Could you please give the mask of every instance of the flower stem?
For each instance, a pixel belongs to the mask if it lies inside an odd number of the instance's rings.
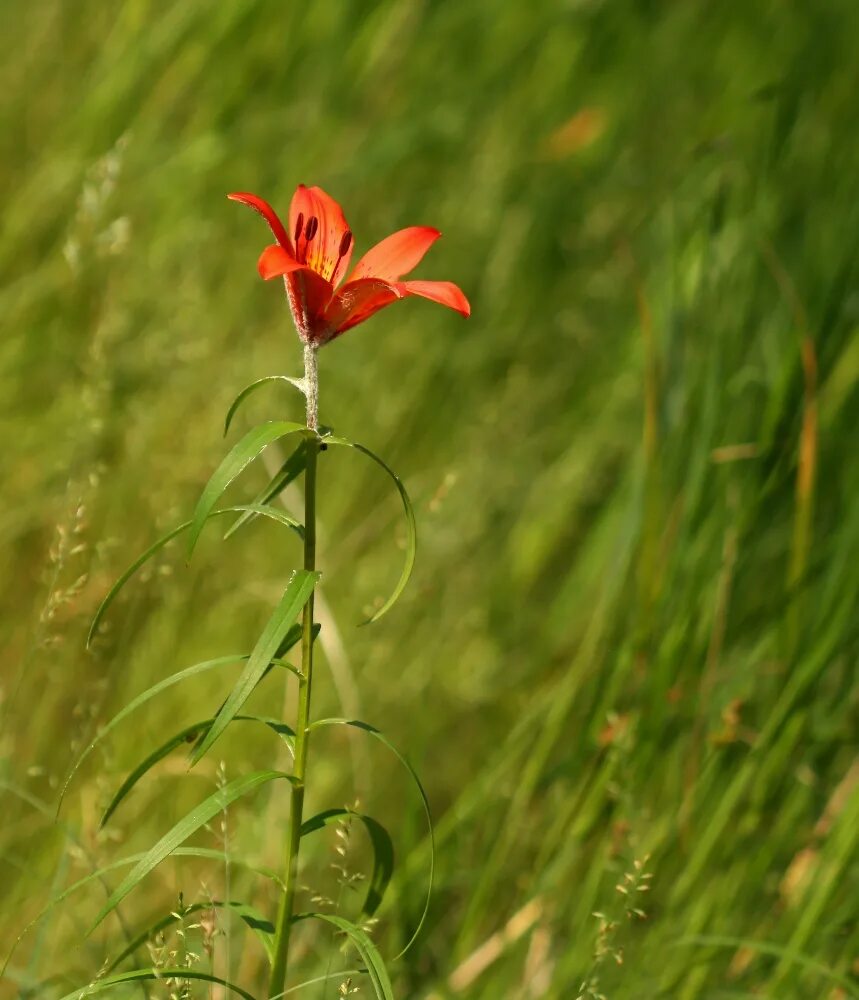
[[[291,927],[293,914],[303,813],[313,659],[313,619],[314,599],[312,593],[303,611],[301,649],[301,678],[299,688],[295,743],[294,783],[291,787],[291,807],[288,827],[284,868],[285,891],[281,897],[277,921],[273,960],[268,996],[280,996],[285,990]],[[319,443],[316,437],[307,441],[307,454],[305,472],[304,569],[314,571],[316,558],[316,478]],[[305,379],[307,402],[307,426],[316,431],[318,427],[318,385],[317,348],[305,346]]]
[[[306,421],[309,428],[314,431],[318,431],[318,348],[305,344],[304,351],[304,360],[305,374],[304,378],[306,399]]]

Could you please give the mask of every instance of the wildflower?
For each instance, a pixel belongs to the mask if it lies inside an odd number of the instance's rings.
[[[320,188],[298,185],[290,206],[288,231],[271,206],[258,196],[248,193],[232,193],[228,197],[251,207],[264,217],[277,241],[263,250],[258,262],[259,273],[265,279],[283,276],[295,324],[302,341],[313,347],[319,347],[367,319],[379,310],[399,299],[414,295],[426,298],[451,308],[467,318],[471,307],[460,288],[451,282],[401,279],[415,268],[441,233],[432,227],[414,226],[395,232],[369,250],[358,262],[347,279],[341,284],[350,264],[354,241],[340,205]]]

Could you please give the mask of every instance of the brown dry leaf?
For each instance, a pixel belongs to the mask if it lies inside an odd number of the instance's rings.
[[[810,883],[817,868],[819,859],[819,851],[813,847],[806,847],[799,851],[792,860],[780,882],[779,891],[784,902],[790,907],[796,906],[802,899]]]
[[[616,744],[622,740],[629,730],[630,722],[630,715],[626,714],[610,713],[605,726],[601,730],[597,738],[598,746],[605,747]]]
[[[741,947],[735,952],[728,969],[728,974],[729,978],[734,979],[743,975],[748,968],[755,956],[754,950],[748,947]]]
[[[579,110],[552,132],[546,141],[546,153],[550,158],[561,159],[579,152],[594,144],[604,133],[606,126],[606,115],[601,109],[594,107],[587,107]]]
[[[822,816],[814,828],[815,835],[819,837],[826,836],[834,822],[843,810],[855,788],[859,785],[859,758],[855,758],[845,776],[834,790],[827,803]]]

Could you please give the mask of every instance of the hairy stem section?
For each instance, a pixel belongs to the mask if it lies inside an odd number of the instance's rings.
[[[313,624],[314,598],[312,594],[303,610],[301,647],[302,677],[300,681],[296,725],[294,777],[296,781],[291,787],[291,807],[287,835],[284,869],[285,891],[281,897],[276,928],[275,950],[269,987],[269,997],[278,997],[285,991],[289,948],[295,896],[304,801],[313,660]],[[314,571],[316,559],[316,479],[319,442],[314,438],[308,441],[305,477],[304,569]],[[316,431],[318,427],[318,384],[317,349],[308,345],[305,349],[305,380],[307,400],[307,426]]]
[[[307,344],[304,348],[304,360],[305,374],[304,378],[306,399],[306,418],[307,426],[314,431],[318,431],[318,399],[319,395],[318,382],[318,348]]]

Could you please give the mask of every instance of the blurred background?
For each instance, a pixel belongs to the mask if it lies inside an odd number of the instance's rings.
[[[439,998],[842,998],[859,996],[859,759],[857,755],[859,311],[859,77],[855,2],[675,3],[652,0],[319,0],[315,3],[5,0],[0,40],[2,223],[0,615],[0,936],[4,952],[50,898],[100,866],[147,848],[219,782],[281,760],[274,736],[238,725],[189,776],[181,752],[158,766],[100,832],[99,810],[147,751],[218,706],[232,675],[214,671],[166,691],[102,744],[77,774],[55,823],[57,795],[74,756],[123,705],[157,680],[205,658],[248,651],[300,556],[299,542],[275,525],[255,523],[223,544],[211,526],[188,567],[180,545],[169,548],[122,592],[93,651],[84,651],[85,628],[112,581],[154,538],[186,517],[224,450],[222,416],[239,389],[262,374],[300,374],[300,352],[279,285],[260,282],[254,264],[269,235],[262,221],[224,197],[231,190],[257,191],[285,213],[296,183],[320,184],[343,204],[360,252],[398,227],[426,223],[445,232],[415,276],[458,281],[473,302],[470,321],[418,299],[397,304],[321,352],[322,420],[379,452],[402,476],[416,503],[420,543],[415,575],[397,608],[371,629],[355,626],[396,583],[405,537],[397,499],[378,470],[356,454],[327,452],[321,466],[322,651],[314,712],[362,717],[385,731],[422,774],[437,822],[437,885],[422,940],[392,968],[397,997]],[[184,858],[164,863],[89,940],[82,936],[106,896],[97,879],[50,911],[19,944],[0,994],[52,998],[89,983],[130,934],[186,903],[229,895],[274,913],[271,886],[239,867]],[[397,849],[396,880],[372,933],[384,955],[394,956],[419,921],[430,855],[418,797],[382,747],[328,733],[311,746],[311,810],[356,802],[388,825]],[[192,842],[278,866],[288,795],[273,788],[237,805]],[[162,951],[230,976],[257,991],[265,956],[237,918],[166,935]],[[306,842],[302,909],[317,895],[354,916],[359,900],[332,866],[367,872],[368,847],[355,829],[343,863],[333,828]],[[297,937],[293,983],[355,966],[339,940],[307,925]],[[301,399],[274,387],[250,400],[228,443],[257,420],[301,417]],[[229,494],[241,503],[267,481],[259,462]],[[285,696],[273,677],[253,703],[271,713]],[[345,979],[336,977],[305,992],[334,998]],[[647,873],[650,892],[621,893]]]

